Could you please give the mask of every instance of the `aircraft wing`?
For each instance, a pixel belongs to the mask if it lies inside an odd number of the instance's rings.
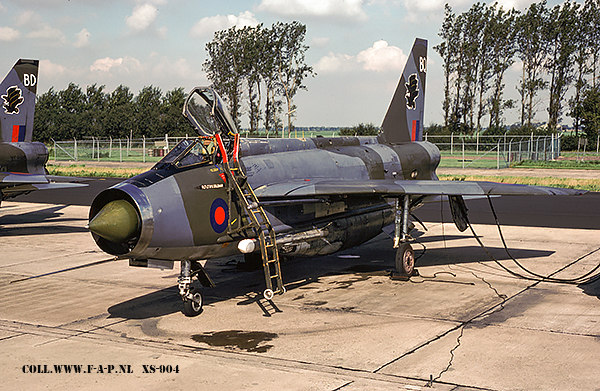
[[[0,173],[0,190],[2,194],[6,194],[15,193],[21,193],[27,191],[55,189],[81,187],[89,186],[88,184],[64,182],[59,183],[51,181],[46,175],[34,174],[12,173]],[[61,177],[64,179],[71,179],[73,178]]]
[[[265,185],[256,188],[255,193],[260,198],[303,197],[313,197],[335,195],[377,195],[387,197],[397,197],[403,195],[452,195],[475,196],[500,195],[580,195],[586,193],[586,191],[575,189],[569,189],[478,181],[450,181],[428,180],[377,180],[355,181],[335,179],[311,179]]]

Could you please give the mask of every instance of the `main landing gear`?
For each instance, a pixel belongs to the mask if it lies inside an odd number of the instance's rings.
[[[392,276],[393,279],[408,280],[411,276],[419,274],[415,267],[415,259],[414,252],[411,245],[408,243],[409,237],[408,233],[409,227],[410,197],[411,196],[405,195],[402,200],[403,206],[400,205],[400,199],[396,199],[395,216],[395,224],[394,247],[397,249],[395,257],[395,265],[396,269]]]
[[[203,300],[199,288],[191,286],[193,277],[196,276],[202,285],[206,287],[214,287],[214,284],[202,266],[198,261],[182,260],[181,263],[181,270],[178,282],[179,292],[183,300],[183,312],[186,316],[191,317],[197,316],[202,312]]]

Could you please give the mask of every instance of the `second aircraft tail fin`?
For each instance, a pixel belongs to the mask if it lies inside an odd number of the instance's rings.
[[[35,104],[35,98],[37,90],[38,69],[39,61],[35,60],[19,59],[11,70],[0,84],[0,126],[1,130],[0,137],[0,142],[15,142],[32,141],[33,127]]]
[[[392,143],[392,144],[422,140],[425,93],[425,83],[427,68],[427,40],[416,38],[414,44],[387,112],[383,120],[381,132],[378,137],[380,143]]]

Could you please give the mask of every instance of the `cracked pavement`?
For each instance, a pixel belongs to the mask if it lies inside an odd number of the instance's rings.
[[[465,390],[474,389],[497,390],[595,389],[600,381],[600,283],[569,285],[523,280],[508,274],[488,258],[468,232],[460,233],[452,224],[424,219],[428,231],[415,236],[427,250],[417,264],[420,275],[406,282],[390,280],[389,274],[394,264],[390,238],[382,235],[355,249],[320,258],[288,260],[282,264],[287,293],[269,303],[260,297],[264,279],[260,271],[238,271],[229,258],[207,263],[207,269],[218,287],[204,290],[205,311],[195,319],[183,316],[176,286],[178,270],[129,268],[126,261],[108,261],[84,229],[88,207],[16,202],[5,202],[0,209],[0,347],[4,353],[0,359],[0,373],[5,389],[157,389],[172,388],[235,389],[362,390],[411,389]],[[502,227],[511,253],[528,268],[546,276],[559,271],[556,277],[567,278],[581,275],[600,263],[600,237],[597,229],[553,228],[550,221],[542,228],[514,225]],[[116,364],[131,365],[133,373],[93,373],[87,374],[23,373],[23,365],[100,365]],[[479,222],[473,227],[491,253],[506,267],[517,270],[504,251],[495,226]],[[144,373],[144,365],[177,365],[179,373]],[[520,210],[518,198],[511,207],[511,214],[528,214],[529,205]],[[549,207],[555,212],[564,202],[574,200],[557,198]],[[589,254],[565,269],[565,264]],[[599,211],[582,211],[592,217]],[[422,246],[414,245],[418,255]]]

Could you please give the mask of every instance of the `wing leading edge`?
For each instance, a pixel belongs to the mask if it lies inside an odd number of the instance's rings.
[[[331,195],[377,195],[387,197],[396,197],[404,195],[454,195],[475,196],[498,195],[580,195],[587,192],[582,190],[511,184],[477,181],[448,181],[426,180],[368,180],[359,182],[335,179],[315,179],[311,180],[301,180],[265,185],[256,188],[255,193],[260,198],[305,197],[319,197]]]

